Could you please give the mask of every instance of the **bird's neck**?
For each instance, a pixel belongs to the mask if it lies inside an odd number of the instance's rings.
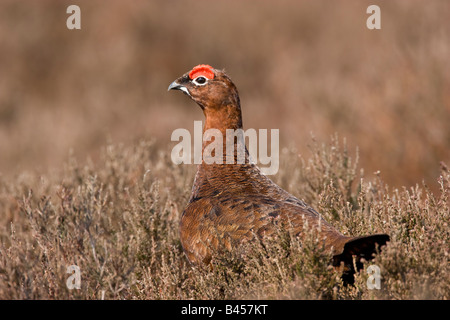
[[[245,145],[245,139],[242,125],[241,108],[230,108],[229,112],[217,112],[211,111],[205,112],[206,120],[203,133],[203,144],[202,151],[203,161],[198,167],[193,187],[190,201],[199,198],[212,195],[218,192],[224,191],[239,194],[265,194],[269,188],[273,188],[273,183],[264,175],[262,175],[259,169],[253,162]],[[221,133],[223,144],[217,143],[214,136]]]
[[[204,111],[206,119],[203,131],[203,142],[202,146],[203,164],[209,164],[212,162],[205,161],[205,157],[215,158],[214,162],[217,164],[221,163],[226,164],[233,164],[237,165],[249,162],[249,156],[248,151],[245,145],[245,140],[243,135],[241,111],[239,106],[229,105],[231,106],[223,106],[219,109],[210,109]],[[221,142],[216,139],[222,139]]]
[[[242,117],[240,107],[232,105],[227,105],[229,106],[224,106],[218,109],[205,109],[204,112],[206,119],[204,128],[204,132],[210,129],[216,129],[222,132],[223,135],[225,135],[227,129],[231,129],[235,130],[238,129],[242,129]]]

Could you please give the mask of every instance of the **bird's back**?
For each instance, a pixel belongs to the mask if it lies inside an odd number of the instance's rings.
[[[195,179],[189,203],[183,214],[181,222],[181,239],[190,261],[195,262],[208,262],[211,258],[211,249],[216,250],[221,246],[231,249],[235,245],[244,239],[249,240],[255,235],[262,237],[272,234],[277,225],[284,224],[290,227],[295,234],[301,236],[307,223],[308,228],[317,227],[324,241],[324,246],[340,254],[345,243],[349,238],[342,235],[330,225],[313,209],[304,202],[281,188],[260,172],[259,168],[253,164],[203,164],[199,166]]]

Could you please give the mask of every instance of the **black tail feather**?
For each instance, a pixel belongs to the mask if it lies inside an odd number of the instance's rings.
[[[345,285],[354,284],[354,276],[355,272],[361,270],[363,267],[362,259],[369,261],[373,259],[375,254],[379,251],[381,247],[385,245],[390,239],[389,235],[385,234],[378,234],[374,235],[351,238],[344,246],[344,249],[342,253],[333,257],[333,266],[338,267],[344,264],[344,272],[342,278]],[[356,256],[356,270],[353,263],[353,256]]]

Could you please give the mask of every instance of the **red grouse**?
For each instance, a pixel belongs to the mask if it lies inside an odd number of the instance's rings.
[[[182,215],[180,224],[182,245],[189,260],[193,263],[202,263],[209,264],[212,258],[212,254],[220,248],[224,247],[230,250],[244,239],[252,239],[256,235],[260,237],[273,233],[277,224],[289,222],[295,233],[301,239],[306,223],[309,228],[320,226],[320,236],[326,249],[333,250],[333,266],[340,266],[343,262],[346,272],[343,276],[345,283],[352,282],[354,271],[353,256],[357,257],[357,268],[361,268],[360,258],[371,260],[378,247],[385,245],[389,238],[387,234],[380,234],[361,237],[352,237],[344,236],[323,219],[319,213],[277,185],[261,172],[259,168],[248,159],[248,152],[245,147],[245,161],[225,161],[227,157],[224,138],[223,156],[224,162],[207,164],[204,159],[198,166],[189,202]],[[170,84],[168,90],[181,90],[200,106],[206,118],[204,132],[209,129],[218,129],[226,137],[226,129],[242,129],[242,119],[239,95],[236,87],[224,71],[218,70],[206,65],[199,65]],[[204,139],[202,153],[210,142]],[[238,144],[233,136],[233,144]],[[237,152],[233,155],[236,160]]]

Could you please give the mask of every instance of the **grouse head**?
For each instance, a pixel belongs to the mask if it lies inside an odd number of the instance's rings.
[[[241,128],[242,124],[240,104],[238,92],[236,87],[224,71],[215,69],[208,65],[200,64],[170,84],[168,90],[179,90],[187,95],[201,107],[206,117],[206,125],[209,127],[214,127],[218,129],[232,129]]]

